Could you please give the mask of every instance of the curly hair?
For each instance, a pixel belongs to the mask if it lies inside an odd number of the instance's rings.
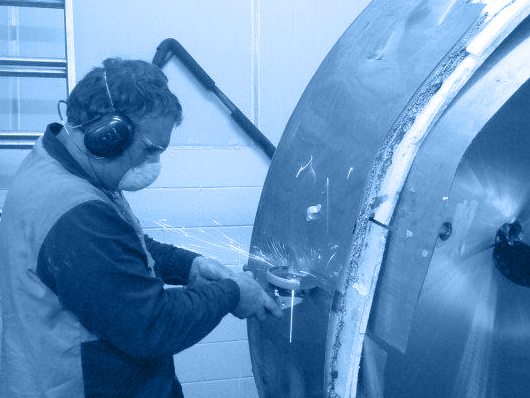
[[[119,58],[109,58],[103,61],[103,67],[95,67],[81,80],[76,85],[67,99],[67,116],[69,124],[82,125],[100,116],[115,112],[122,114],[130,118],[133,122],[147,115],[174,116],[176,126],[182,122],[182,107],[177,97],[169,90],[166,77],[159,67],[141,60],[123,60]],[[105,72],[111,98],[107,92],[104,77]]]

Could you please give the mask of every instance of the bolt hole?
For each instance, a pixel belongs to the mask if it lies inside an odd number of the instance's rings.
[[[440,228],[438,236],[443,241],[445,241],[451,236],[452,232],[452,223],[448,221],[445,221]]]

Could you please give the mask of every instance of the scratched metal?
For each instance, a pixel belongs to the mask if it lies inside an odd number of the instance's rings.
[[[365,187],[376,156],[388,133],[412,97],[424,81],[451,50],[479,15],[481,6],[463,1],[390,1],[374,0],[352,24],[327,56],[306,89],[287,125],[267,175],[254,226],[249,265],[266,288],[266,269],[279,264],[310,272],[318,278],[318,287],[308,291],[303,302],[294,307],[292,340],[289,344],[290,314],[286,312],[281,320],[249,321],[248,327],[252,361],[258,390],[261,397],[317,398],[326,396],[326,380],[332,377],[326,367],[326,357],[329,353],[328,340],[328,322],[337,283],[349,262],[354,224],[360,210]]]
[[[391,223],[391,231],[366,334],[359,380],[358,397],[418,398],[422,397],[445,398],[476,397],[481,398],[528,397],[530,380],[526,375],[530,365],[530,337],[526,332],[530,324],[530,312],[527,305],[530,291],[509,281],[498,272],[492,261],[492,245],[497,231],[503,223],[519,219],[527,240],[530,226],[530,183],[527,177],[530,166],[530,114],[528,110],[530,91],[528,56],[530,52],[530,20],[526,19],[487,60],[436,124],[419,151],[409,174]],[[451,222],[451,234],[436,239],[445,222]]]

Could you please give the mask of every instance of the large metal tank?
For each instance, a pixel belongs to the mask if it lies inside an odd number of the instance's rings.
[[[266,179],[255,222],[249,264],[261,284],[284,304],[284,318],[248,321],[249,338],[254,375],[261,398],[379,397],[394,398],[529,397],[530,385],[530,290],[527,279],[513,276],[525,265],[530,221],[530,51],[530,1],[514,0],[478,1],[450,0],[373,1],[346,31],[323,62],[306,89],[286,127]],[[496,243],[504,230],[516,232],[502,253]]]

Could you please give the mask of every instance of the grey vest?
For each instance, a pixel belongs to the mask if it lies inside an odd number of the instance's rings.
[[[63,309],[57,297],[37,276],[36,269],[39,252],[46,235],[61,216],[79,204],[92,200],[100,200],[115,206],[126,219],[135,226],[140,236],[141,230],[124,199],[120,196],[111,200],[107,195],[87,181],[71,173],[46,152],[40,139],[20,167],[6,198],[0,225],[0,287],[2,310],[2,327],[0,396],[4,398],[13,397],[32,397],[69,398],[84,397],[80,347],[82,342],[98,339],[79,322],[73,314]],[[154,262],[147,252],[151,270]]]

